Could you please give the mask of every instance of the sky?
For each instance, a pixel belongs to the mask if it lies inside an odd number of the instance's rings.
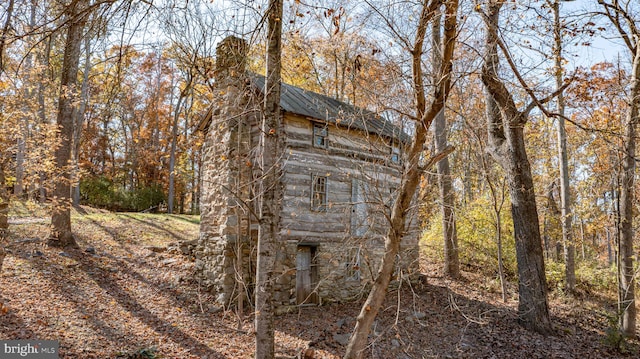
[[[597,24],[596,27],[602,27],[607,31],[598,33],[592,38],[588,40],[592,44],[589,46],[578,46],[570,51],[575,51],[574,56],[571,56],[570,65],[590,67],[592,65],[601,62],[610,62],[615,63],[620,61],[622,66],[629,64],[629,50],[616,38],[618,33],[613,33],[614,27],[605,19],[591,18]],[[561,3],[561,14],[599,10],[595,1],[578,0],[576,1],[565,2]]]

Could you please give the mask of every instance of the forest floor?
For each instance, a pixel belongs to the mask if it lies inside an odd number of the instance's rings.
[[[253,349],[252,316],[248,314],[240,320],[235,313],[211,305],[213,298],[201,290],[192,278],[194,263],[181,252],[176,243],[196,239],[198,234],[198,216],[112,213],[86,208],[73,214],[73,228],[81,249],[64,250],[48,248],[45,244],[49,226],[44,213],[22,205],[11,212],[9,236],[4,244],[8,252],[0,276],[0,339],[25,339],[60,340],[60,358],[251,358]],[[515,287],[506,303],[502,302],[493,280],[472,271],[465,273],[461,281],[445,281],[436,265],[425,265],[423,283],[412,287],[405,285],[398,291],[391,291],[376,322],[366,358],[599,358],[639,357],[638,341],[627,341],[623,351],[611,347],[611,299],[592,293],[583,293],[574,298],[552,294],[550,306],[557,334],[547,337],[528,332],[517,324]],[[352,303],[300,308],[297,312],[277,316],[276,350],[279,358],[294,358],[303,348],[312,347],[316,358],[339,358],[343,353],[362,301]]]

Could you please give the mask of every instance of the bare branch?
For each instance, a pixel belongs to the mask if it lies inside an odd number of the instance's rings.
[[[625,43],[631,52],[635,54],[636,52],[636,44],[632,37],[640,37],[640,32],[637,27],[635,21],[627,11],[621,8],[620,4],[616,1],[615,3],[608,3],[603,0],[599,0],[597,2],[605,8],[605,12],[597,12],[597,14],[606,16],[616,28]],[[620,16],[624,19],[629,27],[630,34],[622,27],[622,22]]]
[[[419,167],[419,168],[422,172],[427,171],[436,164],[442,160],[450,154],[455,150],[454,146],[449,145],[443,150],[437,154],[431,157],[424,165]]]

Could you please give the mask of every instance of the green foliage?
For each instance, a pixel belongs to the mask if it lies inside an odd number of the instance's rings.
[[[103,176],[98,176],[100,177],[83,178],[80,183],[80,191],[83,202],[93,207],[104,208],[112,210],[115,203],[119,203],[116,197],[116,193],[113,188],[114,188],[113,182],[109,179]]]
[[[600,267],[596,261],[584,261],[578,263],[576,274],[578,288],[583,290],[588,294],[603,294],[610,293],[611,295],[615,295],[617,288],[617,275],[615,266]]]
[[[456,210],[456,222],[460,259],[462,266],[474,271],[481,270],[490,275],[496,274],[498,270],[498,250],[496,238],[496,222],[492,207],[491,199],[487,196],[483,196],[468,204],[464,207]],[[513,237],[513,223],[507,206],[501,211],[503,260],[506,277],[513,277],[517,271],[515,251],[515,243]],[[429,218],[428,227],[424,233],[421,241],[422,249],[428,257],[444,260],[443,245],[442,217],[439,213]]]
[[[613,348],[624,354],[628,352],[628,344],[625,335],[621,332],[619,324],[620,320],[620,314],[616,313],[611,314],[610,313],[606,314],[608,325],[605,331],[605,336],[602,340],[604,344]]]
[[[553,261],[547,260],[545,264],[547,284],[548,288],[551,290],[562,292],[564,291],[565,283],[565,267],[564,263],[560,262]],[[576,277],[578,276],[576,272]]]
[[[598,266],[598,261],[581,261],[577,263],[576,271],[577,289],[583,292],[587,295],[600,294],[605,295],[608,293],[615,296],[617,286],[615,267],[604,267]],[[559,293],[564,293],[565,283],[565,267],[564,263],[550,260],[547,260],[545,265],[548,288]]]
[[[165,195],[161,186],[156,184],[149,186],[143,187],[136,190],[125,195],[129,208],[135,211],[140,211],[150,209],[157,209],[158,206],[165,201]]]
[[[139,211],[156,208],[165,201],[165,195],[161,186],[157,184],[139,188],[133,191],[126,191],[122,187],[115,184],[109,179],[101,175],[100,177],[86,178],[81,181],[80,186],[82,201],[85,204],[95,207],[108,209],[114,211]]]

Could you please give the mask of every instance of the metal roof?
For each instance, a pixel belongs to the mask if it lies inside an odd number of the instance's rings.
[[[287,112],[299,115],[350,129],[358,129],[369,133],[376,134],[392,139],[399,139],[404,142],[408,141],[409,137],[400,127],[393,124],[378,114],[368,110],[356,107],[333,98],[297,87],[288,84],[282,83],[280,105],[282,109]],[[254,86],[262,93],[265,86],[265,77],[257,74],[250,74]]]

